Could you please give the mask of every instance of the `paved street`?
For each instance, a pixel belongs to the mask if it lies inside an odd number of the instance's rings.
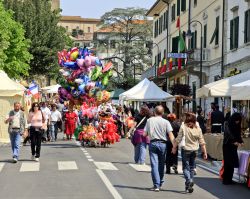
[[[131,199],[142,198],[190,198],[190,194],[184,193],[184,180],[182,175],[170,175],[166,176],[166,182],[163,187],[163,191],[156,193],[148,190],[152,184],[150,174],[150,168],[148,165],[142,166],[134,165],[132,157],[133,153],[133,149],[129,140],[122,140],[121,142],[106,148],[82,148],[78,146],[76,142],[59,141],[55,143],[44,144],[42,147],[42,152],[39,164],[30,160],[30,146],[22,147],[20,161],[16,164],[10,163],[10,148],[5,146],[0,148],[0,182],[1,198],[8,199],[47,199],[58,198],[62,199],[95,198],[127,198]],[[218,198],[248,198],[250,193],[249,189],[241,185],[223,186],[216,175],[210,173],[202,169],[198,168],[198,175],[195,180],[196,184],[194,193],[192,194],[192,198],[201,198],[205,199]]]

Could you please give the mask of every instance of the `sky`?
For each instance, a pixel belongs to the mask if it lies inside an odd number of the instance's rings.
[[[61,3],[62,15],[78,16],[82,16],[84,18],[100,18],[105,12],[110,11],[115,8],[137,7],[142,7],[148,9],[152,7],[152,5],[157,1],[155,0],[61,0]]]

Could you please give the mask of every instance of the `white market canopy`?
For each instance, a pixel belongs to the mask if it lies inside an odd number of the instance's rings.
[[[232,100],[250,100],[250,80],[249,80],[236,84],[235,83],[232,87]]]
[[[14,96],[16,95],[23,96],[24,92],[26,89],[25,87],[18,83],[13,80],[12,81],[4,71],[0,70],[0,78],[1,82],[0,87],[0,96]]]
[[[153,82],[146,79],[144,79],[144,80],[135,86],[140,85],[139,90],[133,88],[129,90],[124,93],[122,93],[119,97],[120,100],[124,100],[141,101],[166,101],[170,99],[174,99],[174,96],[173,96],[168,93],[164,91],[160,88]]]
[[[58,88],[62,86],[58,84],[57,85],[53,85],[41,88],[42,91],[46,93],[58,93]]]
[[[237,84],[250,79],[250,70],[248,71],[243,73],[217,81],[205,85],[201,88],[196,90],[196,96],[197,98],[216,97],[230,97],[232,94],[232,86],[235,84]]]

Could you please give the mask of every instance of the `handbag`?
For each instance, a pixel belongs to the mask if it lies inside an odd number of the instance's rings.
[[[129,134],[132,135],[134,135],[135,130],[140,126],[145,119],[147,117],[144,117],[137,125],[129,130]]]
[[[179,144],[180,149],[181,148],[185,147],[186,144],[185,137],[186,132],[185,134],[186,129],[185,125],[183,122],[181,127],[183,130],[183,136],[181,142]]]

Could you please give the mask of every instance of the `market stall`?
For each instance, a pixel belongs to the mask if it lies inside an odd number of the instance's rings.
[[[0,88],[0,142],[4,142],[5,143],[9,142],[8,127],[4,122],[9,111],[13,109],[13,106],[14,102],[20,102],[24,105],[24,95],[25,87],[18,83],[10,79],[7,74],[3,71],[0,70],[0,77],[1,81]]]

